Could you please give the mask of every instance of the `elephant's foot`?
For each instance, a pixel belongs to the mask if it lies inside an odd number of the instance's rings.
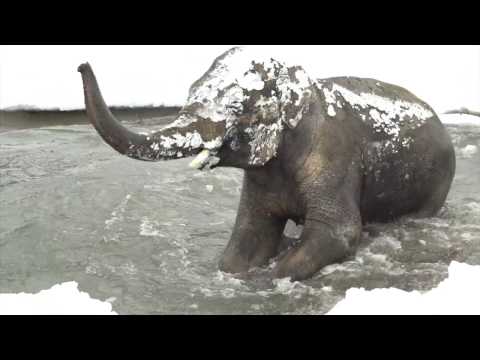
[[[351,245],[356,242],[353,237],[347,238],[344,236],[336,236],[337,234],[331,231],[331,228],[315,224],[314,228],[306,228],[298,244],[288,249],[285,253],[281,254],[274,269],[274,276],[277,278],[285,278],[289,277],[292,281],[298,281],[310,278],[325,266],[342,261],[355,252]],[[350,235],[357,236],[355,233]]]
[[[316,268],[314,259],[310,259],[310,255],[305,253],[305,251],[300,248],[291,248],[279,258],[276,266],[274,270],[274,277],[279,278],[285,278],[289,277],[293,281],[302,280],[310,277],[316,272]]]
[[[219,263],[220,270],[231,273],[240,273],[245,272],[255,267],[260,267],[266,265],[270,259],[276,255],[280,240],[286,223],[286,219],[279,218],[264,210],[258,209],[257,198],[253,200],[248,198],[248,194],[245,190],[242,194],[239,210],[231,238],[223,253]],[[250,202],[254,202],[253,206]]]
[[[318,254],[310,253],[305,247],[291,248],[283,257],[281,257],[278,261],[273,274],[275,278],[289,278],[293,281],[300,281],[313,277],[319,270],[328,265],[340,262],[350,255],[350,251],[342,251],[333,256],[322,256]]]
[[[244,258],[236,254],[229,253],[225,251],[220,260],[218,265],[220,270],[227,273],[233,273],[231,274],[242,273],[248,271],[249,267],[248,261]]]
[[[241,273],[246,272],[252,268],[264,266],[264,265],[268,264],[269,260],[277,254],[276,248],[270,244],[266,243],[261,246],[257,245],[256,249],[250,249],[250,251],[241,251],[243,250],[231,246],[227,246],[219,262],[219,269],[224,272],[231,273]]]

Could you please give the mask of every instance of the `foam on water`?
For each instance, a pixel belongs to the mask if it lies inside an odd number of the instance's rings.
[[[160,231],[154,228],[158,226],[158,224],[156,221],[152,221],[145,217],[144,217],[140,225],[140,230],[139,234],[143,236],[152,236],[165,237],[165,235],[160,232]]]
[[[457,153],[460,156],[464,158],[470,158],[474,156],[478,151],[478,147],[476,145],[472,145],[470,144],[460,149],[459,149]]]
[[[239,287],[244,286],[244,280],[239,279],[234,277],[233,275],[219,270],[220,271],[217,271],[215,279],[217,280],[219,284],[230,285],[234,285],[232,286]]]
[[[105,229],[109,234],[114,233],[110,236],[104,236],[104,242],[113,241],[118,241],[118,236],[115,231],[111,231],[116,227],[116,224],[121,223],[124,219],[124,214],[126,210],[126,207],[132,195],[128,194],[125,197],[115,209],[111,212],[111,216],[105,221]]]

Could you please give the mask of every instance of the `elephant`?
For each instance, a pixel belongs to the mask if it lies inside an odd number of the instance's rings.
[[[255,268],[269,266],[274,277],[299,281],[311,278],[327,265],[342,262],[355,254],[361,239],[363,225],[374,222],[388,222],[405,217],[430,217],[435,215],[444,204],[455,173],[455,152],[449,135],[433,109],[406,89],[374,79],[351,77],[312,79],[301,66],[288,64],[268,56],[255,56],[242,47],[235,47],[218,56],[206,73],[191,85],[186,103],[172,122],[160,130],[147,133],[133,132],[116,120],[105,103],[91,66],[86,62],[77,68],[82,77],[87,116],[101,137],[116,151],[133,159],[148,161],[170,160],[195,156],[190,165],[201,170],[229,167],[243,169],[243,184],[236,218],[230,239],[220,258],[219,270],[233,274],[244,274]],[[282,247],[282,235],[288,219],[304,226],[300,238],[286,249]]]

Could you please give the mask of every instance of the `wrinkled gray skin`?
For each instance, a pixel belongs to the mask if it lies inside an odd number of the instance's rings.
[[[232,49],[215,60],[208,72],[192,86],[187,104],[179,114],[180,120],[155,133],[148,135],[133,133],[120,124],[112,115],[104,102],[90,65],[84,64],[79,67],[83,79],[86,108],[89,119],[105,141],[119,152],[132,158],[147,161],[167,160],[196,155],[205,147],[209,147],[216,160],[210,165],[244,168],[244,182],[237,216],[232,235],[219,264],[221,270],[232,273],[241,273],[266,264],[283,250],[282,233],[288,218],[305,227],[299,241],[281,253],[274,268],[274,276],[299,280],[309,278],[324,266],[341,261],[354,253],[360,239],[363,224],[376,221],[390,221],[405,215],[423,217],[433,216],[445,202],[455,171],[455,154],[449,135],[431,108],[405,89],[371,79],[335,78],[312,81],[309,77],[306,85],[296,94],[285,83],[298,84],[303,71],[300,67],[289,67],[272,59],[275,68],[267,75],[267,64],[253,61],[250,74],[259,75],[264,83],[261,90],[243,89],[244,98],[236,102],[224,97],[232,95],[221,86],[203,99],[194,96],[199,90],[204,91],[216,76],[227,76],[228,72],[217,71],[225,58],[235,55],[238,49]],[[336,102],[333,112],[328,110],[331,103],[324,93],[336,84],[356,94],[371,93],[392,101],[401,100],[420,105],[432,114],[422,121],[415,116],[396,117],[392,123],[400,129],[400,142],[409,137],[409,145],[390,146],[399,139],[373,120],[371,113],[376,104],[363,107],[349,103],[340,92],[334,92]],[[195,131],[201,135],[201,143],[184,140]],[[261,125],[280,124],[280,131],[266,131]],[[266,110],[259,105],[260,96],[271,101]],[[212,121],[211,108],[216,108],[217,121]],[[173,145],[167,139],[184,139]],[[220,140],[214,147],[207,141]]]

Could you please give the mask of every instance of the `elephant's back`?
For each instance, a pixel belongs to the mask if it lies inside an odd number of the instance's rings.
[[[354,77],[335,77],[324,79],[318,79],[316,83],[321,92],[322,92],[327,104],[333,107],[331,113],[336,113],[339,109],[349,110],[366,123],[373,122],[384,122],[401,124],[405,122],[423,122],[430,118],[438,119],[433,109],[424,101],[405,88],[374,79]]]
[[[346,77],[334,77],[323,79],[318,79],[317,84],[334,84],[338,86],[351,91],[358,95],[367,94],[372,94],[392,100],[401,100],[421,104],[429,108],[428,104],[423,101],[411,92],[403,87],[382,81],[376,79],[368,78],[352,77],[348,76]]]
[[[354,127],[361,132],[356,132],[355,141],[360,140],[362,164],[361,169],[362,173],[361,206],[362,218],[367,221],[378,221],[387,220],[419,210],[427,204],[439,188],[446,189],[436,198],[442,198],[447,192],[455,171],[454,149],[449,135],[433,109],[426,103],[409,91],[401,87],[376,80],[350,77],[342,77],[319,80],[318,87],[323,93],[331,120],[343,122],[347,127]]]
[[[406,89],[399,86],[372,79],[353,77],[337,77],[333,78],[317,80],[317,86],[325,101],[326,115],[330,120],[344,122],[346,126],[361,130],[364,142],[385,142],[390,145],[394,152],[409,148],[410,143],[414,140],[422,127],[434,127],[436,132],[445,132],[444,127],[433,109],[425,102]]]

